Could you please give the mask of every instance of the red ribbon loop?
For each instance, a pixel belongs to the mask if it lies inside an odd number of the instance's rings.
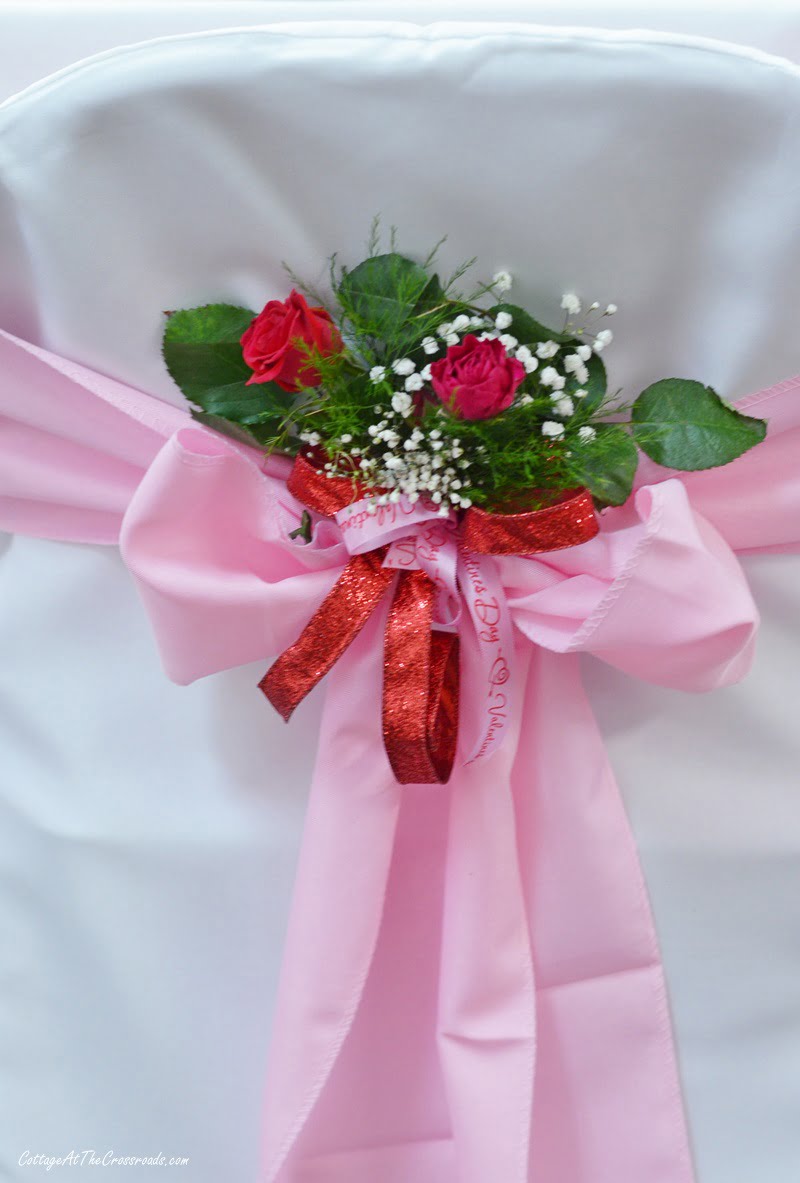
[[[458,727],[459,684],[459,644],[457,635],[432,630],[435,589],[433,581],[422,571],[406,571],[401,574],[386,626],[384,648],[383,728],[384,742],[392,768],[399,783],[447,783],[455,758]]]

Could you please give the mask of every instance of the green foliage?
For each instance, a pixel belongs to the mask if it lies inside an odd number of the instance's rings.
[[[574,446],[572,470],[577,484],[587,487],[600,505],[622,505],[631,494],[638,461],[637,447],[624,425],[618,424],[598,424],[595,429],[597,433],[594,439],[586,443],[579,443]]]
[[[586,364],[589,374],[588,381],[582,386],[588,392],[583,401],[583,411],[593,411],[599,409],[605,401],[607,396],[607,377],[605,365],[601,357],[594,353]],[[577,381],[573,379],[568,383],[568,393],[579,386]]]
[[[205,407],[203,398],[207,391],[244,384],[252,372],[243,359],[240,339],[255,315],[248,309],[226,304],[210,304],[200,307],[176,311],[169,316],[165,328],[163,342],[163,354],[168,371],[176,383],[190,401]]]
[[[253,373],[244,360],[240,340],[255,314],[246,308],[224,304],[212,304],[179,311],[169,315],[164,331],[163,352],[167,367],[173,379],[190,401],[200,408],[202,413],[192,412],[198,421],[241,441],[260,445],[279,435],[293,404],[293,397],[273,382],[247,384]],[[233,431],[231,425],[239,426],[239,431]]]
[[[369,257],[351,271],[343,269],[337,291],[338,301],[356,336],[368,338],[377,356],[406,349],[426,334],[420,331],[420,322],[427,322],[431,311],[442,305],[444,294],[438,276],[429,274],[422,266],[396,252]]]
[[[766,434],[766,423],[762,420],[743,415],[723,401],[714,390],[696,381],[680,379],[664,379],[649,386],[634,402],[631,415],[634,438],[643,451],[659,464],[682,471],[705,469],[727,464],[764,439]]]
[[[260,449],[266,441],[260,434],[258,429],[253,430],[232,421],[191,408],[190,412],[193,419],[201,425],[226,436],[239,442]]]
[[[548,341],[552,341],[562,344],[572,342],[579,343],[578,339],[567,333],[552,330],[541,324],[522,308],[512,303],[503,302],[495,304],[487,310],[487,314],[493,321],[500,312],[508,312],[513,318],[513,333],[521,345],[532,345]]]

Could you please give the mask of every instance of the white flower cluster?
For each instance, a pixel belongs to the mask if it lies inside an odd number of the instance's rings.
[[[536,347],[536,354],[539,359],[553,362],[542,370],[539,379],[540,385],[549,389],[552,409],[556,418],[543,421],[541,431],[545,437],[553,439],[563,438],[566,430],[564,421],[570,418],[575,412],[575,401],[585,398],[588,393],[585,386],[589,379],[588,363],[593,354],[600,354],[613,339],[613,333],[609,328],[596,333],[590,343],[583,343],[575,347],[564,347],[553,341],[540,342]],[[561,307],[569,317],[580,315],[582,308],[581,301],[575,293],[564,293],[561,302]],[[589,442],[596,437],[596,430],[588,425],[578,429],[578,437],[585,442]],[[568,397],[562,393],[569,378],[573,378],[579,385]],[[618,310],[616,304],[607,304],[602,316],[611,316]],[[589,306],[590,313],[598,310],[600,304],[594,303]],[[578,330],[582,335],[586,330]]]
[[[376,421],[368,427],[369,445],[350,447],[353,436],[345,434],[336,442],[345,454],[324,464],[328,477],[351,474],[354,461],[366,482],[389,490],[374,499],[369,512],[376,512],[379,505],[398,502],[403,494],[413,503],[424,497],[440,507],[440,515],[472,505],[467,469],[472,465],[458,438],[450,438],[437,428],[425,432],[413,418],[414,397],[431,379],[431,362],[418,371],[413,359],[403,356],[387,366],[375,365],[369,372],[370,381],[385,395],[389,386],[388,404],[375,405]],[[509,355],[523,364],[527,375],[537,371],[541,362],[547,362],[538,375],[541,392],[549,394],[552,416],[541,423],[542,436],[555,440],[565,437],[567,420],[576,413],[576,401],[587,397],[588,361],[609,344],[614,336],[608,328],[599,332],[587,343],[564,345],[550,339],[532,347],[520,344],[512,332],[513,315],[503,310],[494,317],[462,314],[436,328],[436,335],[426,336],[421,343],[422,350],[430,358],[460,343],[463,333],[476,333],[478,340],[497,339]],[[490,287],[497,293],[507,292],[513,283],[508,272],[497,272]],[[581,301],[571,292],[562,297],[561,307],[571,316],[581,313]],[[592,426],[580,426],[576,434],[582,442],[590,442],[597,434]],[[300,440],[313,446],[322,442],[319,432],[304,432]],[[518,395],[518,406],[535,401],[529,392]],[[568,394],[564,393],[568,379],[579,384]],[[601,315],[611,315],[618,309],[610,303]],[[593,303],[589,312],[600,307]]]

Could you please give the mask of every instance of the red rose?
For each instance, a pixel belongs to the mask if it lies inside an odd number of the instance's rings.
[[[458,416],[465,419],[484,419],[498,414],[510,406],[516,391],[527,374],[521,362],[508,356],[504,347],[498,339],[479,340],[475,335],[467,335],[461,344],[449,347],[445,357],[431,365],[431,383],[438,398]]]
[[[328,312],[323,307],[310,307],[302,294],[293,289],[286,301],[270,300],[241,337],[244,360],[254,371],[247,384],[275,381],[285,390],[292,392],[303,386],[318,386],[322,377],[308,361],[308,356],[296,343],[301,342],[307,347],[316,348],[324,357],[339,352],[342,346],[341,338]]]

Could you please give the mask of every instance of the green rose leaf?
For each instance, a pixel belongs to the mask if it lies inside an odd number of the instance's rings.
[[[197,400],[208,413],[243,424],[255,424],[285,417],[294,404],[294,395],[283,390],[276,382],[255,383],[250,385],[238,382],[204,391]]]
[[[552,330],[541,324],[522,308],[513,304],[505,302],[494,305],[485,313],[493,319],[501,312],[506,312],[512,316],[512,325],[504,331],[516,337],[521,345],[527,345],[536,344],[547,341],[553,341],[560,344],[571,342],[579,343],[574,336]]]
[[[635,441],[644,452],[660,465],[682,471],[694,471],[727,464],[763,440],[766,434],[766,422],[741,414],[721,399],[714,390],[696,381],[680,379],[664,379],[649,386],[633,404],[631,420]]]
[[[422,266],[396,252],[370,257],[351,271],[345,271],[341,279],[338,291],[340,302],[362,331],[394,343],[399,336],[408,337],[407,321],[414,315],[422,313],[433,307],[442,298],[442,289],[437,276],[431,277]]]
[[[256,433],[238,424],[211,414],[191,408],[191,417],[201,425],[211,430],[229,437],[241,443],[257,448],[261,448],[263,442]]]
[[[638,462],[638,453],[635,443],[626,429],[619,424],[598,424],[595,438],[584,443],[572,441],[573,457],[577,464],[579,479],[590,491],[601,505],[621,505],[627,500],[631,493]]]
[[[170,375],[187,398],[208,410],[205,400],[205,393],[239,383],[243,385],[253,372],[243,359],[240,339],[256,314],[246,308],[225,304],[210,304],[201,307],[176,311],[167,320],[163,340],[163,356]]]
[[[170,316],[165,328],[163,350],[169,372],[188,399],[200,407],[204,414],[195,414],[196,420],[243,442],[258,445],[283,430],[284,420],[293,405],[293,396],[274,382],[246,384],[253,372],[243,359],[240,338],[253,319],[255,313],[245,308],[223,304],[215,304],[176,312]],[[232,431],[233,424],[253,427],[251,431]]]

